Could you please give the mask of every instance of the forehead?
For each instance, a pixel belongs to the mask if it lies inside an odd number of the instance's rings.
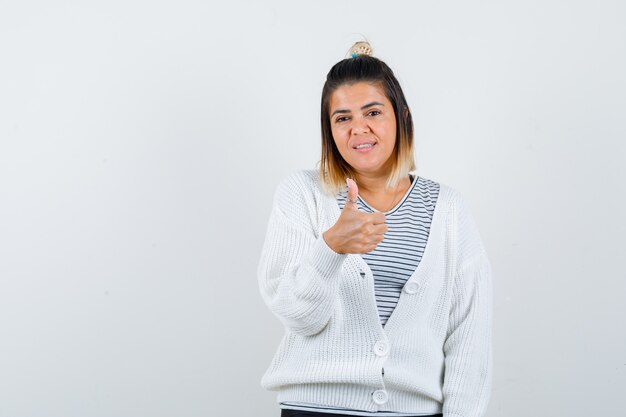
[[[365,82],[359,82],[352,84],[345,84],[337,88],[331,95],[329,104],[331,112],[335,109],[340,108],[352,109],[353,108],[358,108],[365,104],[375,101],[383,103],[386,106],[391,104],[385,94],[383,87],[379,84],[373,84]]]

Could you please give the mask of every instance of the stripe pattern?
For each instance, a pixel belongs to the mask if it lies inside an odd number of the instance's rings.
[[[422,258],[427,241],[439,190],[439,184],[429,179],[410,175],[411,185],[401,200],[395,207],[384,213],[386,217],[387,231],[382,242],[372,251],[361,255],[370,268],[373,274],[376,300],[381,324],[385,325],[397,304],[403,287],[415,270]],[[376,211],[360,195],[357,199],[357,206],[362,212],[371,213]],[[347,189],[336,196],[340,209],[344,208],[347,197]]]

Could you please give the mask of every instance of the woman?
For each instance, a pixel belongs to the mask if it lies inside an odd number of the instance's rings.
[[[277,188],[258,269],[259,288],[266,304],[285,326],[285,335],[261,382],[264,388],[277,391],[283,416],[343,416],[348,415],[473,417],[483,415],[490,397],[491,379],[491,268],[474,221],[465,199],[454,188],[414,174],[412,117],[399,83],[388,65],[372,56],[368,44],[356,43],[351,56],[337,63],[329,72],[321,95],[322,155],[319,172],[304,169],[287,176]]]

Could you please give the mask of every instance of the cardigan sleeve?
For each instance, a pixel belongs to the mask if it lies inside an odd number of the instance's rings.
[[[347,255],[334,252],[326,243],[321,233],[317,237],[311,222],[310,209],[315,205],[302,190],[302,184],[291,178],[280,183],[276,191],[257,272],[260,291],[264,302],[290,332],[305,336],[316,335],[326,326],[333,312],[338,290],[341,267]]]
[[[444,399],[443,410],[444,417],[481,417],[485,413],[490,397],[492,378],[492,275],[491,266],[483,247],[474,221],[465,202],[461,201],[458,207],[457,228],[459,247],[465,255],[455,273],[452,294],[452,299],[447,336],[444,343],[445,365],[443,392]]]

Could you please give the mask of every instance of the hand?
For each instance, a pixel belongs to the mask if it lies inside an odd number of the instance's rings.
[[[366,213],[360,212],[356,204],[356,200],[358,196],[358,188],[356,183],[351,179],[347,179],[348,191],[348,198],[344,207],[337,221],[333,226],[323,233],[323,237],[328,246],[337,253],[346,254],[357,254],[366,253],[374,250],[384,237],[384,233],[389,229],[385,223],[385,216],[382,212]]]

